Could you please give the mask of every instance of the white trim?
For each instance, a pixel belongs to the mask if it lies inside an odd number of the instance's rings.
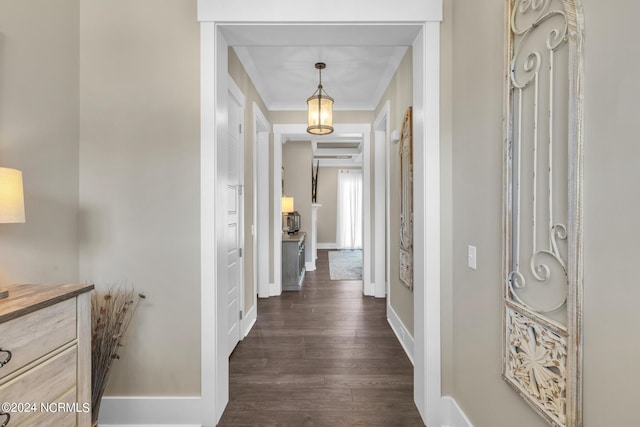
[[[372,244],[371,221],[372,214],[371,203],[371,192],[372,188],[371,183],[372,178],[371,167],[371,125],[368,123],[363,131],[363,137],[362,148],[363,146],[362,161],[363,189],[363,268],[362,272],[363,280],[363,294],[366,296],[374,296],[375,292],[374,287],[371,281],[372,273],[372,265],[376,265],[373,258],[374,254]]]
[[[338,248],[337,243],[317,243],[317,248],[320,249],[337,250]]]
[[[390,125],[390,101],[386,101],[383,107],[373,123],[374,139],[374,168],[373,179],[375,199],[374,204],[374,234],[373,241],[374,279],[374,297],[384,298],[387,292],[386,288],[387,264],[386,254],[389,243],[387,239],[386,230],[389,228],[387,223],[389,219],[386,204],[388,207],[386,190],[388,173],[385,165],[388,163],[386,149]]]
[[[314,158],[314,162],[319,160],[319,167],[340,167],[351,168],[355,169],[362,168],[362,161],[361,157],[345,159],[338,159]]]
[[[112,425],[122,426],[129,425],[146,425],[155,426],[162,425],[185,426],[190,425],[201,426],[200,410],[202,402],[200,396],[188,397],[176,397],[124,396],[105,396],[102,400],[99,421],[101,427]]]
[[[253,166],[254,210],[253,214],[254,234],[254,281],[256,293],[261,297],[269,297],[269,244],[270,228],[268,219],[269,205],[269,140],[268,135],[271,130],[271,125],[255,101],[252,105],[254,121],[254,135]]]
[[[364,281],[364,266],[363,267],[363,295],[368,296],[374,296],[375,290],[375,288],[374,283]],[[364,253],[362,258],[364,259]],[[364,260],[363,263],[364,265]]]
[[[443,422],[442,427],[474,427],[466,415],[459,406],[454,398],[450,396],[442,396],[441,403]]]
[[[411,362],[411,363],[415,365],[414,360],[414,341],[413,337],[392,307],[388,306],[387,314],[387,318],[388,322],[395,334],[397,338]]]
[[[269,283],[269,296],[279,296],[282,294],[281,283],[275,284],[277,283]]]
[[[347,4],[342,0],[324,0],[322,8],[306,7],[300,7],[300,0],[279,0],[276,7],[263,0],[247,0],[240,2],[212,0],[198,0],[198,20],[203,21],[238,22],[277,23],[288,22],[315,23],[322,22],[331,23],[339,21],[351,23],[388,22],[392,23],[399,22],[442,21],[442,0],[436,0],[427,1],[421,0],[397,0],[393,2],[379,2],[372,8],[370,0],[350,0]]]
[[[257,320],[257,304],[254,304],[248,312],[243,314],[243,318],[241,321],[241,329],[243,333],[243,338],[247,336]]]
[[[270,296],[280,295],[282,292],[282,273],[281,269],[283,216],[281,208],[282,188],[282,145],[287,141],[280,133],[282,129],[281,125],[274,124],[272,128],[273,130],[273,168],[271,169],[273,174],[272,180],[273,208],[273,229],[273,264],[271,269],[273,272],[273,283],[277,289],[270,289]]]
[[[414,190],[414,284],[414,336],[415,342],[414,397],[416,405],[426,425],[440,425],[441,380],[440,293],[440,154],[439,112],[440,104],[439,98],[440,44],[440,22],[426,22],[413,45],[413,76]]]
[[[224,197],[219,197],[218,158],[216,143],[219,134],[226,131],[226,123],[219,117],[226,117],[226,100],[222,99],[227,97],[226,84],[227,78],[227,51],[223,38],[217,36],[217,29],[214,23],[203,22],[201,26],[201,144],[200,148],[201,166],[201,330],[201,409],[197,411],[201,416],[200,422],[204,425],[215,426],[228,401],[228,360],[226,349],[224,303],[218,283],[226,283],[219,275],[225,270],[219,267],[219,253],[216,227],[223,222],[219,211],[224,208],[224,203],[217,203]],[[218,74],[222,69],[225,74]]]
[[[228,204],[226,194],[228,183],[227,165],[228,161],[228,101],[227,77],[228,73],[228,46],[217,25],[214,30],[215,40],[215,62],[213,75],[215,91],[215,112],[213,116],[215,129],[213,136],[215,171],[214,225],[213,232],[216,250],[214,262],[216,270],[215,279],[215,292],[217,340],[215,344],[215,376],[216,380],[215,393],[215,406],[207,408],[210,413],[215,408],[215,421],[219,421],[229,400],[229,389],[228,346],[227,339],[228,325],[227,321],[228,311],[226,286],[221,285],[228,283],[228,246],[226,240]],[[203,401],[203,409],[208,405]],[[203,261],[211,263],[211,259]]]
[[[307,272],[316,270],[315,260],[311,261],[305,261],[305,269]]]

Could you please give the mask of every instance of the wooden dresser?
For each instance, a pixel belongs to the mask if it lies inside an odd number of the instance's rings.
[[[12,427],[23,426],[88,427],[91,423],[91,313],[90,294],[94,285],[15,285],[8,287],[9,297],[0,301],[0,426]]]

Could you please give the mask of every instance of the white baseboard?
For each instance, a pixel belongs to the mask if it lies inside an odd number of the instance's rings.
[[[131,426],[141,427],[141,425],[152,426],[161,426],[188,427],[201,425],[201,396],[191,397],[125,397],[107,396],[102,399],[99,421],[99,427],[105,427],[116,426],[120,427]]]
[[[453,397],[447,396],[442,396],[441,400],[442,418],[443,420],[442,427],[473,427],[472,424],[459,406]]]
[[[245,313],[241,322],[244,336],[245,337],[248,335],[253,326],[256,322],[257,318],[257,304],[254,304],[252,308],[246,313]]]
[[[314,271],[316,270],[316,266],[315,261],[310,261],[312,262],[305,262],[305,270],[308,271]]]
[[[375,296],[375,284],[373,283],[367,283],[369,284],[365,284],[363,290],[363,294],[366,296]]]
[[[317,243],[317,249],[337,249],[337,244],[335,243]]]
[[[412,336],[395,311],[390,305],[387,305],[387,320],[398,339],[400,343],[405,351],[412,364],[414,364],[414,340]]]
[[[281,295],[282,291],[276,286],[278,285],[274,283],[270,283],[269,286],[269,296],[277,296]]]

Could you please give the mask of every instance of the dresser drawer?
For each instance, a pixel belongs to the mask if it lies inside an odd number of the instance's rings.
[[[16,423],[16,427],[29,427],[33,426],[42,427],[74,427],[77,423],[77,414],[72,411],[56,411],[52,408],[49,412],[40,412],[27,419],[26,421],[19,426]],[[56,399],[55,402],[72,403],[76,401],[76,389],[74,388],[59,399]],[[12,427],[10,423],[7,427]]]
[[[4,377],[76,338],[76,299],[72,298],[12,320],[0,324],[0,366],[0,384]],[[10,356],[10,360],[4,363]]]
[[[0,387],[0,394],[2,402],[21,404],[32,403],[36,405],[36,412],[10,412],[10,421],[7,426],[31,425],[24,422],[40,414],[40,403],[58,402],[62,397],[69,394],[71,390],[75,390],[76,382],[77,346],[73,346],[38,365],[23,374],[16,377]]]

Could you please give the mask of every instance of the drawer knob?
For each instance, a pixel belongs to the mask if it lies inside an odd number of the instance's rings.
[[[2,357],[4,352],[4,360],[0,360],[0,368],[6,365],[10,361],[12,357],[12,353],[8,350],[3,350],[5,349],[0,348],[0,357]],[[2,424],[0,427],[3,427],[7,424]]]
[[[0,427],[6,427],[9,423],[11,417],[9,413],[1,412],[0,413],[0,418],[1,416],[5,416],[5,417],[4,421],[0,425]]]

